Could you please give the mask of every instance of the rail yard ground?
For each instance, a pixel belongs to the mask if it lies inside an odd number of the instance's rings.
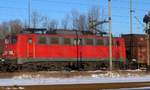
[[[150,82],[140,82],[136,83],[138,82],[134,83],[133,82],[131,83],[109,83],[93,84],[80,84],[64,85],[39,85],[33,86],[35,85],[31,86],[10,86],[0,87],[0,90],[113,90],[111,89],[116,90],[130,90],[128,89],[137,90],[150,90]]]
[[[149,90],[150,88],[150,73],[148,73],[144,71],[134,70],[135,71],[129,70],[125,71],[116,71],[112,72],[106,71],[73,71],[69,72],[65,71],[59,71],[39,72],[23,72],[5,73],[0,72],[0,90],[97,90],[116,89],[114,90],[122,88],[124,90],[124,88],[129,88],[125,90],[127,90],[130,88],[138,88],[143,87],[147,89],[141,89],[144,90]]]

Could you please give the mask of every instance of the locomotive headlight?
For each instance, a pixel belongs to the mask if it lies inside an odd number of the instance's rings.
[[[1,58],[0,57],[0,61],[3,62],[6,60]]]
[[[14,51],[12,50],[7,50],[9,51],[4,51],[3,55],[14,55]]]
[[[14,53],[11,49],[8,53],[10,54],[8,55],[14,55]]]

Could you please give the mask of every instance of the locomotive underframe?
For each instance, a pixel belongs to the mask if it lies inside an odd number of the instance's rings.
[[[42,58],[23,58],[25,59],[21,58],[23,59],[7,59],[3,62],[4,63],[0,65],[0,70],[3,71],[53,71],[70,70],[68,71],[73,70],[108,70],[109,64],[109,60],[107,59],[88,59],[82,58],[82,60],[80,59],[75,58],[71,59],[65,59],[67,58],[62,59],[46,58],[40,59]],[[113,61],[113,65],[115,66],[112,66],[116,69],[123,69],[124,67],[124,62],[119,62],[123,60],[119,59],[114,59]]]

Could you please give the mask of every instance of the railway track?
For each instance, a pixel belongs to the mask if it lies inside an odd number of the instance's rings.
[[[29,86],[12,86],[6,87],[8,86],[2,87],[0,87],[0,90],[109,90],[111,89],[116,90],[121,88],[123,90],[124,90],[123,88],[137,88],[144,87],[148,87],[150,86],[150,82],[131,82],[129,83],[109,83],[93,84],[80,84],[64,85],[45,85],[41,86],[43,85]],[[150,89],[145,89],[148,90]],[[125,89],[127,90],[129,89]]]

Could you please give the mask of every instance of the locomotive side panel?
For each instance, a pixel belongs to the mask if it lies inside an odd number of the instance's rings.
[[[28,45],[27,47],[26,42],[22,42],[21,45],[22,46],[24,46],[24,48],[20,48],[20,49],[22,53],[19,54],[23,55],[19,58],[34,58],[52,60],[59,59],[63,58],[64,61],[65,57],[67,61],[70,60],[78,58],[82,58],[86,60],[86,59],[89,60],[107,60],[108,62],[109,58],[109,52],[108,45],[100,45],[102,46],[94,45],[84,45],[86,44],[80,45],[64,45],[63,43],[51,44],[50,43],[44,44],[39,44],[36,36],[36,40],[32,41],[36,44],[35,45],[31,50],[33,50],[34,54],[35,54],[34,57],[29,57],[28,54]],[[119,39],[113,40],[118,44],[113,45],[113,49],[112,47],[113,53],[113,58],[114,62],[116,60],[120,61],[124,59],[125,59],[125,52],[124,54],[125,49],[123,41],[120,37]],[[27,37],[29,36],[25,37],[23,38],[29,38]],[[24,39],[25,41],[28,39]],[[61,40],[60,42],[62,42]],[[26,45],[26,49],[25,47]]]
[[[36,67],[36,69],[38,68],[39,70],[48,69],[57,70],[62,69],[67,67],[72,69],[80,67],[90,70],[91,69],[100,69],[100,67],[104,67],[107,66],[108,68],[109,56],[109,48],[108,37],[106,37],[82,35],[78,37],[75,35],[65,36],[67,35],[59,35],[31,34],[20,34],[19,33],[17,42],[13,47],[11,46],[7,46],[12,49],[12,47],[15,53],[16,51],[16,57],[17,65],[26,65],[26,69],[28,67],[32,67],[32,69]],[[113,54],[113,63],[119,63],[125,60],[125,49],[124,45],[123,40],[122,38],[113,38],[113,44],[112,48]],[[12,59],[7,55],[5,56],[9,59]]]

